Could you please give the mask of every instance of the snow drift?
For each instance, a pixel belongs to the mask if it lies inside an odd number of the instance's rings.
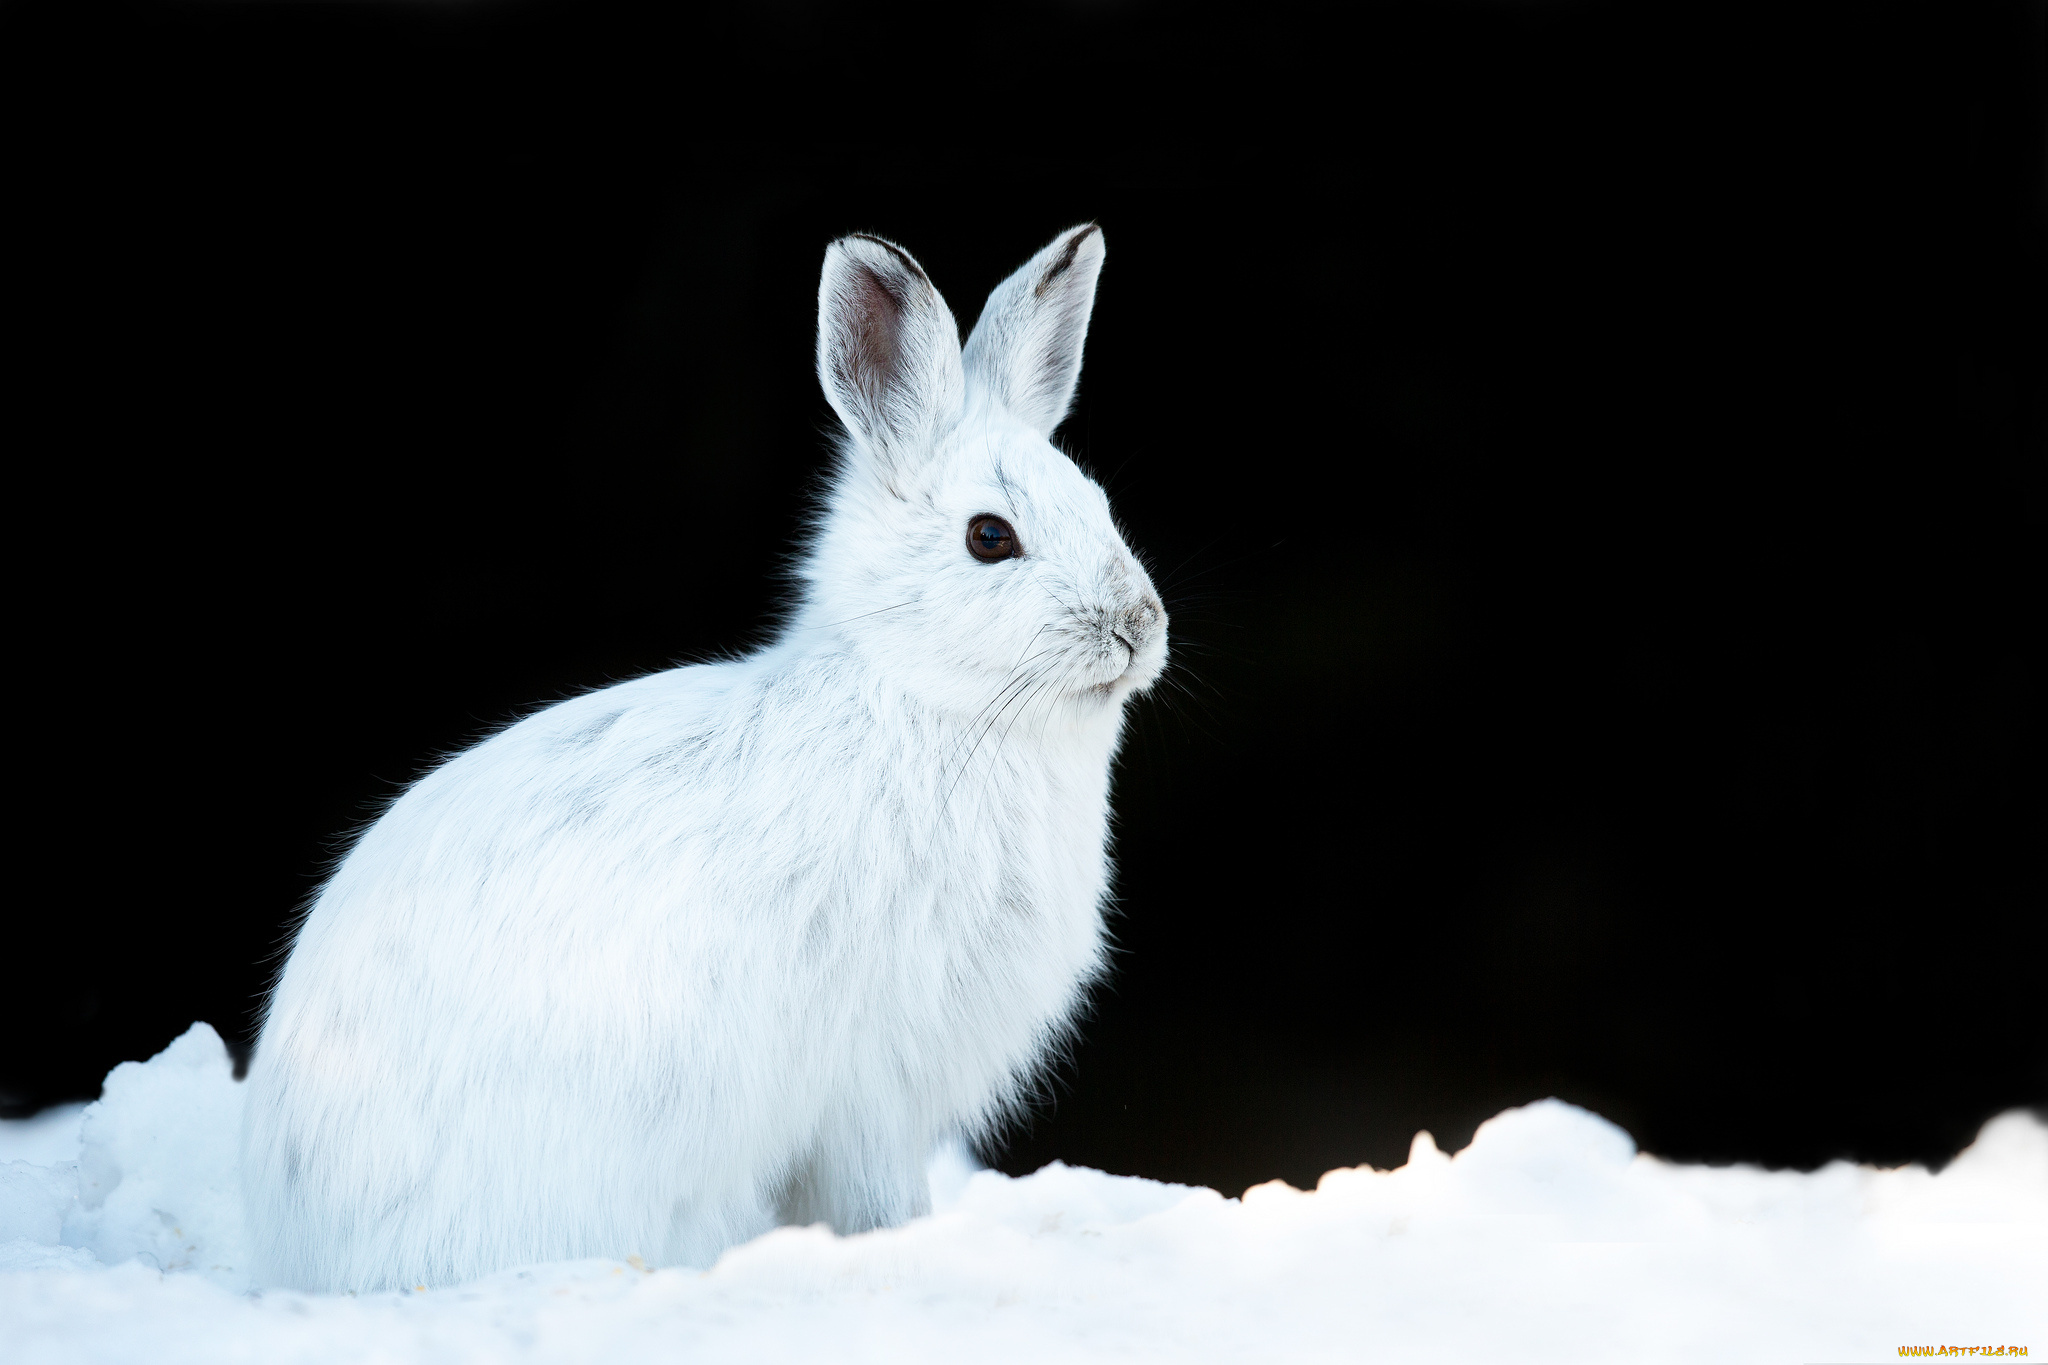
[[[1679,1166],[1637,1153],[1626,1134],[1590,1113],[1553,1100],[1498,1115],[1454,1158],[1418,1134],[1405,1167],[1330,1171],[1310,1193],[1268,1183],[1242,1197],[1053,1165],[1021,1180],[969,1169],[955,1156],[934,1163],[934,1216],[894,1230],[841,1239],[822,1229],[783,1228],[730,1252],[706,1273],[594,1260],[534,1266],[443,1290],[355,1297],[260,1291],[247,1282],[235,1166],[241,1095],[218,1035],[201,1023],[150,1062],[116,1067],[99,1102],[0,1127],[0,1356],[9,1361],[577,1360],[631,1356],[716,1361],[1360,1360],[1391,1361],[1876,1361],[1915,1346],[2048,1347],[2048,1128],[2022,1112],[1999,1117],[1942,1173],[1833,1165],[1810,1174]]]

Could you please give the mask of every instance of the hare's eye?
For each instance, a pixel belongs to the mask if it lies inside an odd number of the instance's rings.
[[[1013,528],[1002,518],[986,514],[971,519],[967,532],[967,544],[970,551],[976,558],[984,562],[994,562],[1019,555],[1021,551]]]

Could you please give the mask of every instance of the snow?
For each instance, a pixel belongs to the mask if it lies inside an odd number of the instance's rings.
[[[51,1166],[76,1161],[80,1150],[80,1122],[86,1103],[75,1103],[51,1107],[27,1119],[0,1122],[0,1165],[17,1161],[44,1166]]]
[[[594,1260],[531,1266],[448,1289],[357,1297],[253,1290],[244,1268],[234,1165],[241,1093],[217,1035],[200,1023],[152,1061],[116,1067],[99,1102],[0,1126],[0,1357],[14,1365],[62,1361],[537,1361],[639,1358],[720,1361],[1556,1361],[1877,1361],[1908,1345],[2024,1346],[2048,1354],[2048,1127],[2018,1111],[1996,1119],[1941,1173],[1834,1165],[1809,1174],[1675,1165],[1636,1152],[1627,1134],[1591,1113],[1550,1100],[1496,1116],[1453,1158],[1420,1133],[1401,1169],[1332,1171],[1307,1193],[1272,1182],[1229,1200],[1215,1192],[1055,1165],[1020,1179],[972,1169],[961,1152],[942,1153],[931,1168],[936,1214],[900,1229],[841,1239],[820,1228],[783,1228],[730,1252],[708,1273]]]

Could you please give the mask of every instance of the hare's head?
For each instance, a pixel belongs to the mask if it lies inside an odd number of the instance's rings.
[[[1104,248],[1100,230],[1091,224],[1066,231],[992,292],[963,351],[952,313],[917,262],[899,247],[873,236],[847,236],[828,247],[820,289],[818,369],[826,397],[845,426],[841,462],[824,516],[798,554],[807,587],[804,625],[836,632],[879,668],[933,706],[970,713],[1096,711],[1150,685],[1165,665],[1167,620],[1158,593],[1119,531],[1102,489],[1049,441],[1073,397]]]

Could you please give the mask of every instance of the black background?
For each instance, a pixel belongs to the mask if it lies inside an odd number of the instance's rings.
[[[909,246],[969,324],[987,290],[1061,227],[1098,219],[1110,248],[1068,447],[1102,476],[1173,610],[1176,684],[1137,706],[1117,779],[1120,958],[1073,1054],[999,1163],[1023,1171],[1052,1158],[1221,1187],[1400,1159],[1418,1127],[1451,1149],[1500,1108],[1554,1093],[1610,1116],[1659,1154],[1780,1164],[1948,1158],[1999,1109],[2047,1100],[2039,568],[2044,509],[2044,7],[1531,4],[1212,9],[1129,3],[891,8],[785,4],[708,17],[673,6],[241,4],[7,8],[9,443],[15,454],[17,884],[1,1099],[12,1113],[96,1091],[99,1076],[205,1018],[243,1044],[284,925],[348,834],[428,763],[540,702],[761,638],[829,421],[810,369],[817,266],[828,239],[859,228]]]

